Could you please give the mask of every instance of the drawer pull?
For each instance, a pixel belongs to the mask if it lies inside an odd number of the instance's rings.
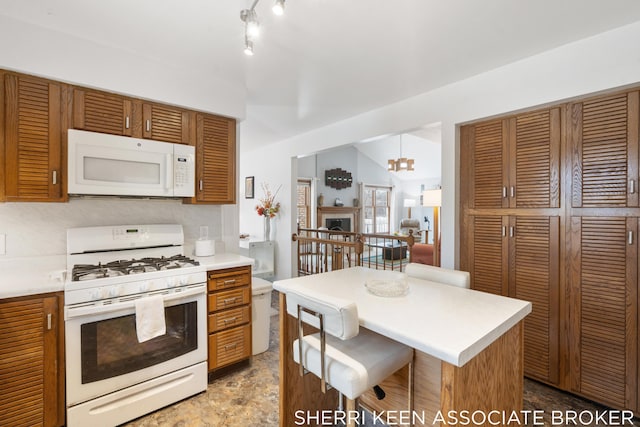
[[[222,321],[226,324],[225,325],[229,323],[235,323],[238,318],[236,317],[238,316],[232,318],[226,319],[225,319]]]
[[[232,279],[228,280],[225,280],[223,283],[224,286],[228,286],[232,285],[236,283],[236,279]]]
[[[232,343],[234,344],[228,344],[224,346],[224,349],[227,350],[235,349],[237,347],[237,343]]]
[[[227,298],[223,300],[223,302],[225,305],[234,303],[238,301],[239,299],[238,297],[234,297],[232,298]]]

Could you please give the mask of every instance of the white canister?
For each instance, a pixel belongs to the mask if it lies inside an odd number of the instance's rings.
[[[200,257],[205,256],[211,256],[215,255],[215,246],[213,240],[195,240],[195,255]]]

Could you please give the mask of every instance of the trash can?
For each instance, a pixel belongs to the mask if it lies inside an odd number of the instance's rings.
[[[252,277],[252,355],[256,355],[268,350],[269,346],[270,322],[270,309],[271,303],[272,283],[261,278]]]

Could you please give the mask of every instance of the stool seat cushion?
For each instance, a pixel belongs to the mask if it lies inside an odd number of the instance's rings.
[[[350,399],[355,399],[369,389],[378,384],[395,372],[409,363],[413,357],[413,349],[405,345],[361,327],[358,335],[348,340],[341,340],[329,335],[326,336],[325,367],[326,382]],[[303,355],[303,366],[317,376],[321,378],[320,349],[320,342],[319,333],[304,336],[302,349]],[[293,342],[293,357],[296,362],[300,363],[298,339]]]

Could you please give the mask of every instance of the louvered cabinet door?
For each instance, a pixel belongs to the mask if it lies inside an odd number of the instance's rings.
[[[486,208],[497,208],[508,207],[509,201],[506,192],[506,185],[508,165],[507,128],[507,121],[497,120],[491,122],[465,126],[461,131],[461,139],[467,165],[463,166],[463,178],[461,185],[467,187],[461,190],[466,196],[466,202],[469,208],[481,209]]]
[[[638,136],[639,108],[638,91],[606,97],[594,99],[571,105],[571,135],[573,164],[572,177],[572,207],[638,207]]]
[[[61,85],[41,79],[7,74],[4,81],[5,87],[5,157],[6,171],[5,182],[6,200],[11,201],[59,201],[63,200],[62,181],[63,177],[61,143]]]
[[[468,266],[471,277],[471,287],[476,290],[501,295],[507,295],[508,289],[508,241],[506,237],[506,231],[508,224],[508,217],[498,216],[473,216],[469,219],[467,248]]]
[[[560,108],[550,109],[517,116],[509,119],[509,140],[510,160],[508,193],[510,208],[548,208],[559,207],[560,193],[559,169],[560,161]]]
[[[141,103],[118,95],[95,91],[86,90],[79,88],[74,88],[73,103],[73,127],[77,129],[117,135],[141,137]]]
[[[559,253],[560,247],[559,216],[512,216],[509,222],[509,296],[532,302],[532,312],[524,319],[524,368],[526,376],[557,385],[559,378]]]
[[[57,339],[56,321],[58,310],[56,297],[36,298],[9,300],[11,302],[0,302],[0,387],[2,397],[0,401],[0,424],[10,426],[55,426],[63,424],[63,420],[58,421],[58,416],[57,359],[56,347]],[[50,314],[52,321],[47,321]]]
[[[160,141],[185,144],[189,145],[192,141],[190,124],[191,120],[191,114],[187,111],[166,105],[145,103],[143,106],[143,137]]]
[[[571,286],[572,302],[571,308],[572,329],[571,358],[571,386],[573,391],[599,402],[617,408],[635,408],[637,400],[638,352],[637,307],[638,303],[637,282],[638,247],[637,242],[638,219],[621,217],[571,217],[571,257],[572,261]]]
[[[235,120],[211,115],[197,114],[196,151],[196,192],[195,203],[204,203],[231,204],[235,203],[236,183],[236,155]]]

